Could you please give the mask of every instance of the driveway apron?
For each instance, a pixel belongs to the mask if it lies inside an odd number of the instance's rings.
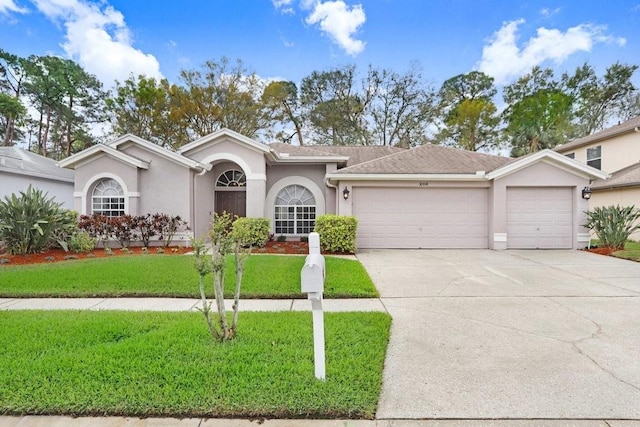
[[[383,389],[377,412],[377,419],[640,419],[640,264],[579,251],[403,250],[364,250],[357,255],[381,293],[381,300],[393,318],[392,332],[385,365]]]

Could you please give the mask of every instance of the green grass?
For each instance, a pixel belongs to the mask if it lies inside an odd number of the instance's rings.
[[[293,418],[316,417],[341,418],[373,418],[381,389],[382,373],[391,320],[385,313],[325,313],[327,375],[325,383],[314,378],[311,313],[292,312],[278,313],[240,313],[239,333],[234,341],[226,343],[212,342],[201,313],[47,311],[7,311],[0,314],[0,415],[39,414],[204,417],[242,417]]]
[[[0,267],[0,297],[123,297],[127,296],[174,297],[198,297],[198,276],[193,266],[193,256],[158,255],[148,256],[135,255],[71,261],[48,264]],[[303,296],[300,292],[300,273],[305,257],[301,256],[255,255],[249,258],[245,267],[242,291],[242,298],[294,298]],[[357,297],[377,297],[378,293],[366,271],[358,261],[334,257],[326,257],[325,298]],[[234,288],[235,272],[232,256],[227,263],[226,289],[229,298]],[[212,289],[212,279],[208,276],[208,288]]]
[[[635,261],[640,262],[640,242],[627,241],[625,245],[625,249],[623,250],[612,253],[613,256],[621,258]]]

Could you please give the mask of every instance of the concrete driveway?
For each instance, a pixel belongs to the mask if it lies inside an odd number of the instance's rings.
[[[393,317],[391,340],[386,361],[383,390],[377,413],[379,419],[411,418],[468,419],[640,419],[640,264],[578,251],[402,250],[367,250],[357,254],[380,291],[384,304]]]

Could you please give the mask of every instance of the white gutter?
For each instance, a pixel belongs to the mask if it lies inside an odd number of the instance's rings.
[[[370,181],[374,180],[393,181],[470,181],[483,182],[488,180],[486,176],[482,173],[466,174],[347,174],[333,173],[325,175],[328,180],[339,181]]]

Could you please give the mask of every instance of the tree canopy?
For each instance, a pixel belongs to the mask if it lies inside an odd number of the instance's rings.
[[[118,135],[131,133],[169,149],[174,149],[217,130],[227,128],[265,142],[277,141],[300,145],[382,145],[407,147],[429,143],[438,143],[473,151],[509,150],[513,156],[523,155],[602,130],[616,121],[628,119],[640,115],[640,90],[632,83],[638,66],[618,63],[612,64],[600,75],[588,62],[557,77],[551,69],[536,67],[506,86],[497,88],[492,77],[476,70],[447,79],[437,91],[423,75],[423,70],[414,63],[404,72],[370,66],[361,72],[353,64],[312,71],[298,83],[286,80],[265,80],[247,68],[241,60],[231,61],[225,57],[209,61],[194,69],[183,69],[177,82],[140,75],[130,77],[105,91],[99,81],[74,61],[53,56],[31,56],[23,58],[0,49],[0,130],[4,146],[20,144],[45,156],[61,158]],[[97,126],[108,129],[106,133],[95,132]]]

